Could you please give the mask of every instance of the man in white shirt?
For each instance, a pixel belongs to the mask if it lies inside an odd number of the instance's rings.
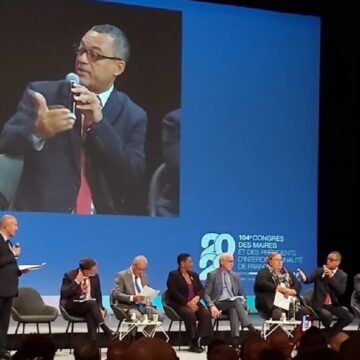
[[[16,233],[18,229],[17,219],[14,216],[6,214],[0,220],[0,359],[10,360],[11,356],[6,347],[6,340],[10,317],[11,307],[13,297],[17,295],[18,289],[18,278],[21,274],[17,264],[17,258],[20,254],[21,250],[19,246],[14,246],[10,240]]]
[[[341,305],[340,300],[341,296],[345,293],[347,282],[347,275],[343,270],[339,268],[342,258],[341,254],[337,251],[331,251],[326,258],[326,264],[315,269],[312,274],[308,275],[304,273],[301,269],[298,269],[301,279],[305,284],[314,283],[314,289],[311,301],[312,307],[319,316],[325,328],[331,337],[352,322],[354,318],[353,314],[347,309]],[[337,318],[334,324],[332,325],[334,319],[333,314]]]
[[[130,214],[139,212],[136,195],[141,185],[145,166],[144,148],[147,118],[145,111],[129,98],[126,94],[115,89],[114,82],[125,70],[130,52],[129,43],[124,33],[115,26],[106,24],[93,26],[82,38],[75,50],[75,71],[81,83],[71,87],[69,80],[51,81],[38,81],[29,84],[25,90],[16,112],[5,124],[0,136],[0,153],[23,156],[24,162],[23,172],[11,208],[15,210],[32,211],[52,211],[74,213],[91,213],[91,203],[97,213]]]
[[[134,312],[138,318],[145,312],[145,305],[146,301],[145,297],[141,295],[143,288],[148,285],[148,278],[145,272],[147,267],[148,261],[146,257],[141,255],[135,257],[130,267],[117,273],[114,283],[114,287],[112,291],[112,297],[115,304],[128,313],[130,318]],[[150,317],[154,314],[158,314],[159,321],[163,321],[163,316],[154,306],[150,306]]]

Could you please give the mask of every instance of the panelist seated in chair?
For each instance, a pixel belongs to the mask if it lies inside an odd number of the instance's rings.
[[[191,341],[191,345],[188,351],[200,353],[203,349],[198,342],[201,337],[205,342],[214,335],[213,334],[211,315],[207,308],[202,305],[200,300],[204,298],[204,288],[200,281],[198,274],[192,271],[193,266],[193,262],[190,254],[182,253],[177,257],[178,269],[169,273],[167,281],[167,285],[169,298],[169,304],[178,314],[184,322],[188,336]],[[195,326],[198,319],[198,327]]]
[[[214,270],[208,274],[205,286],[205,300],[211,312],[213,318],[217,318],[222,313],[227,314],[230,320],[231,334],[234,339],[236,345],[239,337],[239,322],[243,328],[248,328],[250,332],[255,333],[257,332],[249,318],[245,302],[245,296],[239,275],[232,271],[234,263],[234,257],[229,253],[224,253],[220,255],[219,261],[220,267]]]
[[[325,265],[316,269],[311,275],[306,275],[302,270],[298,269],[302,281],[307,284],[310,283],[314,283],[314,290],[311,302],[313,308],[320,318],[326,329],[332,334],[340,331],[352,322],[354,317],[349,310],[342,306],[341,306],[339,298],[346,292],[347,274],[341,269],[339,267],[342,257],[338,251],[333,251],[328,254]],[[334,314],[338,319],[331,328]]]
[[[116,275],[112,292],[112,296],[117,306],[126,311],[130,318],[134,312],[139,319],[145,312],[145,306],[144,302],[146,301],[145,297],[141,295],[143,288],[148,285],[148,278],[145,272],[147,267],[148,261],[145,256],[140,255],[135,257],[132,264],[129,268],[119,272]],[[150,316],[157,313],[159,321],[163,321],[163,315],[150,303]]]
[[[176,109],[166,114],[162,122],[162,141],[163,155],[165,166],[165,186],[156,202],[156,211],[158,216],[179,216],[179,193],[180,189],[179,184],[180,170],[180,130],[181,126],[180,115],[180,109]]]
[[[84,317],[86,320],[90,339],[96,341],[97,337],[97,328],[99,327],[108,335],[113,339],[117,337],[117,333],[112,331],[104,322],[104,318],[106,311],[102,304],[102,296],[99,277],[97,273],[97,265],[94,259],[89,258],[85,258],[80,260],[78,268],[64,274],[61,289],[60,303],[70,315]]]
[[[351,305],[357,309],[357,313],[360,313],[360,273],[359,273],[355,275],[354,280],[354,289],[353,294],[351,300]]]
[[[302,315],[311,313],[301,303],[300,295],[301,285],[297,280],[293,273],[289,272],[283,265],[282,255],[278,252],[272,252],[268,254],[266,266],[257,273],[254,286],[255,300],[255,306],[261,315],[266,319],[272,318],[274,320],[279,320],[282,312],[286,311],[274,305],[274,301],[276,292],[279,292],[286,297],[294,297],[294,300],[300,301],[300,305],[296,313],[296,319],[302,319]]]

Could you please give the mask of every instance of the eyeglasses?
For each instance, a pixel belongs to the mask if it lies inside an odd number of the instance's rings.
[[[92,62],[96,62],[100,60],[106,60],[104,59],[113,60],[117,60],[124,61],[122,58],[116,57],[107,56],[100,54],[95,51],[90,49],[86,49],[86,48],[77,44],[74,44],[74,51],[77,56],[81,56],[85,53],[90,61]]]
[[[339,261],[339,259],[337,258],[329,258],[328,256],[327,261]]]
[[[138,271],[142,272],[146,271],[146,266],[145,268],[143,267],[139,267],[136,263],[135,266],[136,267]]]

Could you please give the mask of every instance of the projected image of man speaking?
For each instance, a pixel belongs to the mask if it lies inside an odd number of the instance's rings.
[[[97,213],[132,213],[128,197],[143,174],[145,164],[144,147],[147,117],[144,110],[132,101],[125,93],[118,91],[114,88],[115,79],[125,71],[130,52],[129,43],[124,33],[118,28],[112,25],[98,25],[91,28],[83,37],[75,49],[76,56],[75,67],[80,83],[76,84],[76,74],[72,85],[68,80],[35,82],[28,85],[19,104],[17,112],[6,122],[0,138],[0,152],[24,155],[24,168],[13,204],[14,210],[72,212],[84,214]]]

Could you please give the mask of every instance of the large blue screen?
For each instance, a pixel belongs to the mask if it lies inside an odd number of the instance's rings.
[[[234,269],[241,273],[248,294],[252,295],[254,275],[258,269],[264,266],[267,252],[277,250],[283,251],[286,267],[294,272],[298,266],[310,271],[316,262],[317,222],[317,183],[320,50],[320,20],[315,17],[185,1],[121,1],[126,4],[179,11],[182,17],[181,104],[180,215],[176,217],[101,215],[86,216],[50,213],[17,213],[20,229],[16,238],[23,246],[19,263],[47,262],[47,267],[21,277],[21,284],[35,287],[45,295],[58,295],[63,273],[76,267],[80,258],[90,256],[97,260],[104,295],[110,292],[116,272],[129,266],[133,257],[141,253],[149,258],[148,272],[152,286],[161,290],[165,288],[168,272],[176,267],[176,256],[181,252],[189,252],[193,257],[196,269],[205,280],[207,272],[217,267],[219,254],[223,251],[233,251],[236,260]]]

